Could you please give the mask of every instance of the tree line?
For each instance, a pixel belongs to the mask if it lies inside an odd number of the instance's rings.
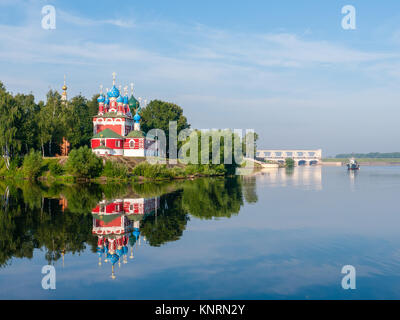
[[[383,153],[377,152],[372,152],[368,153],[364,153],[338,154],[337,153],[336,158],[352,158],[350,157],[359,158],[400,158],[400,152]]]
[[[60,259],[63,253],[76,253],[83,252],[88,244],[92,252],[96,252],[97,238],[91,234],[93,219],[91,213],[92,209],[103,199],[123,198],[126,193],[130,198],[134,193],[138,198],[148,194],[154,196],[161,196],[157,217],[153,215],[146,216],[142,221],[140,228],[142,235],[146,236],[151,246],[160,246],[168,242],[177,241],[182,235],[191,216],[202,219],[229,218],[238,214],[244,202],[252,203],[257,202],[257,198],[255,180],[243,179],[237,177],[230,179],[206,179],[180,181],[166,184],[138,184],[130,186],[119,184],[82,184],[66,186],[56,184],[48,186],[25,181],[19,185],[5,185],[0,181],[0,268],[8,264],[13,257],[22,258],[32,258],[34,249],[43,248],[49,264]],[[59,201],[60,195],[67,200],[68,206],[63,210]],[[172,192],[161,195],[159,194],[167,190]]]
[[[97,95],[93,96],[91,100],[79,95],[74,97],[66,103],[62,103],[61,96],[57,91],[49,90],[46,96],[46,101],[35,102],[35,98],[33,94],[18,94],[14,95],[7,91],[2,82],[0,82],[0,152],[2,156],[7,155],[12,159],[20,158],[27,154],[33,149],[41,152],[42,156],[53,156],[60,152],[60,145],[64,136],[70,143],[71,148],[78,148],[89,143],[93,133],[92,120],[92,116],[97,114]]]

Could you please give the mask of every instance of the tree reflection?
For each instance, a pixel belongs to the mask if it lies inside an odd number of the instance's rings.
[[[184,208],[192,215],[201,219],[211,219],[215,217],[231,217],[232,214],[238,214],[243,202],[241,183],[238,177],[227,179],[199,179],[192,181],[187,181],[184,186],[182,199]]]
[[[124,245],[134,248],[142,236],[150,246],[161,246],[166,243],[179,240],[186,228],[190,215],[202,219],[209,219],[221,217],[230,217],[239,213],[244,198],[249,204],[257,201],[255,178],[243,178],[236,177],[231,179],[213,178],[168,182],[134,184],[130,186],[122,184],[93,184],[61,185],[56,183],[51,185],[37,184],[22,182],[16,185],[0,183],[0,267],[10,264],[13,258],[32,258],[35,249],[44,249],[47,262],[51,264],[60,259],[67,253],[81,253],[88,247],[94,252],[99,252],[98,234],[93,234],[94,220],[104,219],[93,215],[94,210],[103,203],[123,202],[123,210],[118,214],[126,216],[127,226],[131,223],[132,229],[127,231]],[[136,207],[130,206],[143,202],[145,208],[143,215],[134,213]],[[152,199],[157,199],[155,208],[150,207],[150,212],[145,212],[149,208],[146,203],[151,203]],[[107,226],[107,224],[101,223],[97,226]]]

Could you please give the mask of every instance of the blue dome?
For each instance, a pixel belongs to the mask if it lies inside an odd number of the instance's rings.
[[[102,95],[100,95],[97,100],[99,103],[103,103],[105,101],[105,97]]]
[[[101,256],[102,256],[102,255],[104,252],[104,248],[98,247],[97,250],[98,255]]]
[[[114,84],[113,86],[109,92],[107,93],[108,97],[115,97],[115,98],[119,96],[120,95],[119,91],[115,86]]]
[[[124,100],[122,96],[120,96],[117,98],[117,102],[119,103],[123,103]]]
[[[137,112],[133,118],[134,121],[139,122],[141,118],[139,114]]]
[[[116,252],[119,257],[121,257],[123,254],[123,248],[119,249],[117,249]]]
[[[108,254],[107,256],[110,260],[110,262],[114,265],[117,261],[118,263],[119,257],[117,254]]]
[[[132,233],[135,237],[137,240],[139,238],[140,232],[138,228],[134,228],[134,231]]]
[[[127,104],[129,103],[129,99],[128,96],[125,96],[124,98],[124,102],[122,103]]]

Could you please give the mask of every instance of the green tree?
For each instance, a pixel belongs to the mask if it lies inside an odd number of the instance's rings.
[[[2,156],[6,156],[13,157],[18,155],[21,149],[23,141],[21,139],[18,132],[22,125],[23,116],[23,112],[21,106],[19,105],[11,94],[7,92],[3,84],[0,81],[0,152]]]
[[[285,166],[288,168],[293,168],[295,164],[295,162],[293,158],[286,158],[285,161]]]
[[[32,149],[30,153],[25,156],[23,162],[23,168],[24,176],[29,178],[30,179],[35,179],[39,176],[42,166],[43,162],[42,157],[40,153],[35,151]]]
[[[140,112],[142,119],[141,123],[141,127],[144,132],[147,132],[152,129],[159,129],[164,131],[166,136],[166,141],[167,155],[169,148],[169,121],[177,121],[177,133],[184,129],[190,128],[190,124],[188,124],[187,119],[183,114],[183,109],[179,106],[175,104],[158,100],[153,100]],[[178,143],[178,149],[179,147],[181,143]]]
[[[98,177],[102,171],[103,167],[102,164],[102,160],[95,155],[89,147],[85,146],[78,149],[74,149],[70,152],[66,166],[68,171],[73,175],[77,177],[84,178],[91,178]]]
[[[191,214],[202,219],[211,219],[214,217],[230,217],[234,214],[238,214],[243,203],[243,198],[241,185],[239,177],[228,179],[200,179],[185,182],[183,189],[183,198],[182,196],[183,207]]]
[[[160,246],[165,243],[178,240],[182,235],[190,218],[182,205],[182,191],[178,191],[162,196],[160,200],[160,208],[158,208],[157,215],[154,214],[146,217],[141,223],[140,231],[146,238],[151,246]]]
[[[247,132],[243,138],[242,141],[242,152],[245,157],[246,155],[246,153],[251,151],[246,149],[246,145],[249,144],[249,148],[252,143],[253,143],[254,149],[254,158],[256,155],[257,145],[256,143],[259,138],[259,136],[256,132],[252,133],[251,132]],[[253,142],[250,140],[253,136],[254,141]]]
[[[99,94],[94,94],[96,95],[93,95],[91,100],[88,100],[87,105],[88,112],[90,116],[90,117],[94,116],[98,114],[99,107],[98,106],[98,102],[97,100],[99,96]],[[91,117],[90,120],[92,120]]]
[[[36,115],[39,110],[39,106],[34,102],[34,98],[33,94],[26,95],[22,94],[17,94],[14,98],[17,105],[21,108],[22,116],[19,129],[18,129],[16,137],[21,142],[22,146],[23,154],[27,154],[32,149],[37,150],[38,146],[38,139],[37,141],[38,133],[38,128],[36,120]]]
[[[70,143],[72,148],[77,148],[86,145],[88,145],[93,134],[93,130],[92,119],[90,112],[88,108],[88,103],[87,99],[80,95],[72,98],[68,103],[67,107],[64,108],[65,134],[66,138]]]
[[[65,111],[66,105],[62,103],[61,99],[61,95],[56,91],[50,90],[47,94],[47,99],[46,104],[40,104],[40,110],[37,116],[38,127],[39,137],[39,142],[41,146],[43,157],[45,154],[45,144],[48,148],[48,155],[52,156],[61,142],[65,132]]]

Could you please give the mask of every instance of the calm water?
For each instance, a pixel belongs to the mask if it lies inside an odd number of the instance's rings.
[[[179,182],[128,186],[114,185],[99,185],[67,187],[24,184],[20,185],[9,185],[0,182],[0,299],[275,299],[400,299],[400,167],[363,167],[361,172],[349,173],[342,167],[303,167],[287,173],[284,169],[264,172],[252,177],[229,179],[207,179]],[[343,290],[341,285],[343,265],[353,265],[357,272],[356,290]],[[48,263],[56,267],[56,290],[43,290],[41,268]]]

